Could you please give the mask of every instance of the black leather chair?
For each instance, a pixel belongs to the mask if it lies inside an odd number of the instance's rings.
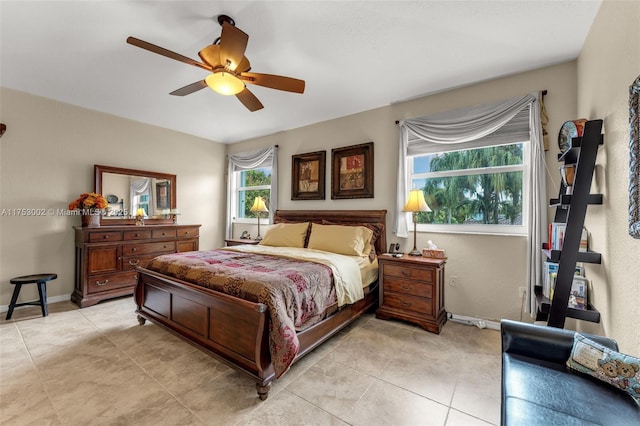
[[[565,364],[570,355],[573,344],[573,331],[506,320],[501,321],[502,346],[502,356],[501,425],[588,425],[592,424],[617,426],[626,425],[640,426],[640,407],[629,394],[608,384],[587,375],[568,370]],[[587,335],[587,337],[613,350],[619,350],[615,340],[599,336]]]

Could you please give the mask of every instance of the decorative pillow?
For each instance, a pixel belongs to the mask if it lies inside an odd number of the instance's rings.
[[[260,241],[259,245],[263,245],[285,247],[290,247],[303,248],[305,243],[305,239],[309,225],[309,222],[302,222],[300,223],[279,223],[268,227],[265,232],[262,240]]]
[[[369,253],[365,251],[371,239],[373,232],[368,228],[361,226],[324,225],[313,223],[311,229],[308,245],[309,249],[321,250],[335,253],[356,256],[368,256]]]
[[[571,354],[566,364],[568,368],[587,374],[621,389],[627,392],[640,403],[640,359],[609,349],[594,341],[587,338],[579,333],[575,333],[573,346]]]

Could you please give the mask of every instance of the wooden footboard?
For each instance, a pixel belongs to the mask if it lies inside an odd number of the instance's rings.
[[[266,399],[275,374],[269,351],[269,315],[265,304],[251,302],[218,292],[143,268],[137,268],[139,278],[134,294],[139,322],[143,325],[146,320],[150,320],[174,333],[230,366],[254,379],[261,400]],[[300,347],[294,363],[368,310],[376,308],[378,303],[377,282],[365,289],[365,297],[356,303],[344,307],[331,316],[298,334]],[[377,253],[383,252],[386,244],[384,227],[386,215],[384,210],[369,211],[333,211],[321,212],[291,211],[278,211],[275,216],[284,220],[315,221],[329,220],[333,222],[382,224],[382,233],[376,244]]]
[[[268,328],[269,318],[266,305],[240,299],[142,268],[138,268],[139,278],[134,294],[139,322],[143,324],[147,319],[169,330],[235,369],[247,375],[255,380],[259,397],[262,401],[267,398],[271,383],[276,377],[270,360]],[[294,362],[304,356],[368,310],[377,308],[378,296],[377,284],[370,286],[363,299],[338,311],[333,315],[298,334],[300,349]]]

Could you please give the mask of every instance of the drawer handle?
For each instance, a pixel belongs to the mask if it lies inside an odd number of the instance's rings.
[[[164,245],[163,248],[167,248],[167,245]]]
[[[135,261],[133,261],[129,260],[129,264],[132,266],[137,266],[139,264],[140,260],[139,259]]]
[[[141,234],[137,233],[136,232],[135,237],[139,237],[140,235]]]
[[[412,304],[412,302],[406,302],[403,300],[401,300],[401,304],[406,307],[410,307]]]
[[[109,281],[107,278],[104,282],[96,281],[96,285],[99,286],[104,286],[108,284],[109,282]]]
[[[413,289],[413,286],[411,285],[407,286],[403,284],[402,286],[401,284],[401,289],[404,291],[409,291]]]
[[[133,252],[137,251],[137,248],[132,248],[131,251]]]
[[[104,239],[108,239],[109,237],[109,235],[104,235],[103,237]]]
[[[402,270],[400,271],[403,276],[407,277],[411,277],[412,275],[412,271]]]
[[[182,234],[186,235],[189,235],[189,231],[186,231]]]
[[[167,234],[164,232],[161,234],[164,236]]]

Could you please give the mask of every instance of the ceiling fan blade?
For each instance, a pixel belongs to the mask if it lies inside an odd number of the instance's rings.
[[[242,91],[235,95],[243,104],[244,106],[252,112],[262,109],[263,107],[262,103],[258,99],[247,87]]]
[[[229,68],[234,71],[242,61],[247,44],[249,36],[241,30],[225,21],[222,26],[222,31],[220,41],[220,61],[223,65],[227,65],[227,59],[230,63]]]
[[[209,45],[201,50],[198,54],[201,59],[207,64],[213,68],[221,65],[220,60],[220,45]]]
[[[161,55],[181,62],[201,68],[209,71],[213,71],[211,67],[187,57],[139,39],[130,36],[126,39],[127,43]]]
[[[180,96],[184,96],[190,94],[207,87],[205,80],[201,80],[178,89],[170,93],[170,95]]]
[[[256,73],[242,72],[239,77],[247,83],[253,84],[270,88],[280,90],[298,93],[304,93],[305,87],[305,81],[293,78],[276,75]]]

